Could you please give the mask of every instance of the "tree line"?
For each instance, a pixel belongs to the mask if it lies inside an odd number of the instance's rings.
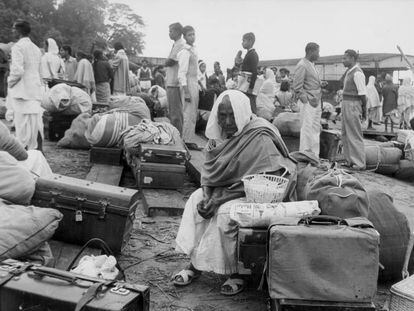
[[[128,5],[117,3],[110,3],[106,0],[0,0],[0,41],[5,43],[15,40],[12,36],[11,29],[13,22],[19,18],[29,21],[32,26],[31,38],[38,46],[42,47],[44,41],[48,38],[52,38],[62,45],[68,45],[77,50],[82,50],[88,53],[97,48],[105,49],[108,45],[118,41],[122,42],[128,54],[133,55],[142,53],[144,45],[142,29],[145,25],[142,17],[134,13]]]

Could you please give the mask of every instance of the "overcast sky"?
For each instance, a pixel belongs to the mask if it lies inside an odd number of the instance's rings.
[[[144,56],[167,57],[172,44],[168,36],[168,24],[178,21],[185,25],[192,25],[196,30],[196,44],[200,59],[207,61],[208,71],[211,71],[213,62],[217,60],[222,63],[222,69],[232,66],[235,55],[241,47],[241,36],[247,32],[254,32],[256,36],[256,49],[261,60],[303,57],[306,42],[313,41],[321,45],[321,56],[337,54],[341,54],[348,48],[353,48],[361,53],[378,52],[398,53],[396,45],[400,45],[406,54],[414,54],[414,0],[302,0],[122,0],[110,0],[129,4],[132,9],[144,19],[146,26],[143,30],[145,34],[145,45]]]

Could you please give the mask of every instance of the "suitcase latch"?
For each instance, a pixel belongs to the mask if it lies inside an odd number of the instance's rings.
[[[106,210],[109,204],[109,202],[105,199],[100,201],[101,207],[99,211],[98,219],[100,220],[104,220],[106,216]]]
[[[110,292],[114,293],[115,294],[122,295],[124,296],[129,294],[130,292],[131,291],[121,286],[118,285],[116,286],[112,288],[111,288]]]
[[[57,202],[56,198],[60,195],[60,193],[55,191],[50,191],[49,194],[50,192],[51,199],[49,205],[50,208],[56,208]]]
[[[82,205],[86,200],[86,198],[78,197],[76,197],[77,204],[77,208],[75,214],[75,222],[82,222],[83,220]]]

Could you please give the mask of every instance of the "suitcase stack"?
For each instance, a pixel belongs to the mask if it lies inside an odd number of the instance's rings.
[[[184,145],[168,145],[146,144],[141,144],[137,151],[128,151],[132,158],[131,169],[132,169],[139,188],[168,189],[178,189],[183,188],[186,171],[186,165],[188,154]]]
[[[149,311],[149,288],[146,286],[115,281],[108,281],[47,267],[32,265],[13,260],[6,260],[0,263],[0,310],[8,311],[21,310],[34,310],[69,311],[78,310],[101,311]]]
[[[139,202],[139,192],[136,190],[119,187],[59,175],[55,175],[51,178],[39,178],[36,182],[36,187],[34,195],[32,199],[32,204],[36,206],[54,208],[60,211],[64,216],[54,236],[55,239],[70,243],[83,245],[92,238],[99,238],[103,240],[107,243],[114,253],[120,253],[128,241],[132,230],[133,222],[135,218],[135,211]]]
[[[359,310],[375,310],[372,301],[376,293],[379,263],[379,235],[370,222],[364,218],[354,218],[343,220],[339,218],[327,216],[315,216],[300,220],[293,218],[286,218],[269,227],[268,264],[268,277],[269,295],[274,301],[276,310]]]

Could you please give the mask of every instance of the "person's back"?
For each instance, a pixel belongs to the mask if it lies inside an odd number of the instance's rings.
[[[113,61],[112,66],[114,70],[114,80],[113,91],[114,95],[118,94],[120,95],[124,95],[130,91],[129,74],[129,61],[124,49],[121,43],[115,43],[115,48],[117,52]]]
[[[93,65],[94,76],[95,78],[95,83],[109,82],[112,78],[113,72],[112,74],[112,69],[108,61],[104,60],[96,60]]]
[[[383,86],[382,90],[383,102],[383,113],[384,115],[388,113],[397,108],[398,92],[398,87],[391,83],[387,83]]]
[[[22,76],[13,88],[9,88],[9,96],[14,98],[31,99],[42,99],[41,90],[41,81],[39,67],[40,69],[41,55],[40,49],[27,37],[23,37],[12,48],[12,60],[10,68],[10,73],[9,80],[13,78],[14,74]],[[17,59],[21,61],[19,63],[15,62]],[[20,67],[22,63],[24,67]]]

